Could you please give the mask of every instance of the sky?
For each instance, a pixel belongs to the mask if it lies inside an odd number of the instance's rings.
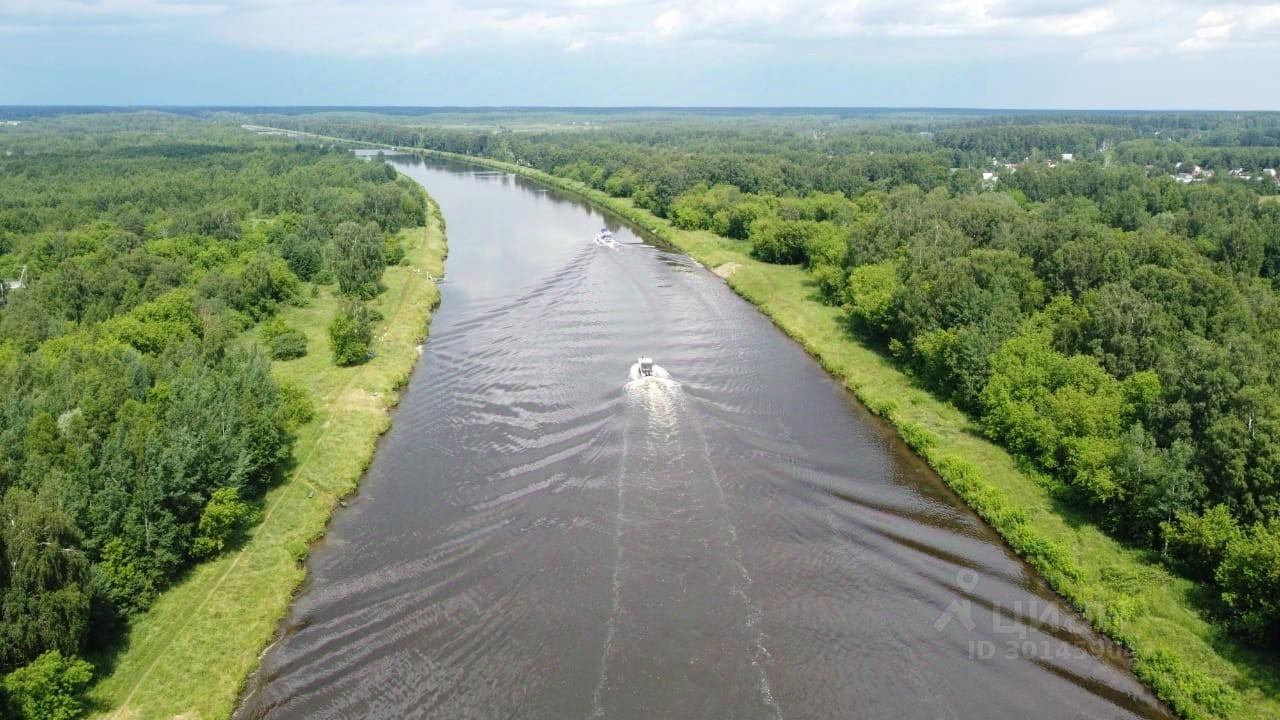
[[[677,106],[965,107],[1118,109],[1280,109],[1280,0],[1220,3],[1201,0],[794,0],[783,2],[763,0],[363,0],[0,0],[0,104],[149,105]]]

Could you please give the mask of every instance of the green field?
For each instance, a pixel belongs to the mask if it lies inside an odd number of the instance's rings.
[[[1135,672],[1184,718],[1270,719],[1280,717],[1280,665],[1275,657],[1249,648],[1200,614],[1195,599],[1203,587],[1167,571],[1150,552],[1123,546],[1074,510],[1062,506],[1002,448],[983,438],[971,418],[918,386],[886,357],[848,334],[840,320],[840,310],[820,303],[811,276],[800,267],[762,263],[749,256],[748,245],[708,233],[679,230],[649,212],[576,182],[524,167],[488,160],[427,151],[433,155],[469,161],[526,175],[577,194],[615,212],[726,276],[729,285],[773,320],[778,327],[801,344],[869,408],[895,425],[908,443],[927,460],[954,489],[1097,628],[1132,651]]]
[[[133,622],[124,648],[89,692],[96,718],[224,718],[230,715],[246,677],[253,671],[304,577],[307,543],[321,536],[337,501],[354,490],[373,453],[377,438],[389,427],[389,412],[415,363],[439,294],[433,278],[441,276],[446,249],[443,220],[434,204],[426,227],[400,231],[407,263],[385,270],[386,289],[371,305],[384,315],[375,332],[374,358],[362,366],[337,368],[330,358],[327,327],[340,303],[332,287],[321,287],[305,307],[286,307],[281,313],[288,324],[306,332],[310,352],[303,358],[273,364],[276,378],[306,387],[316,407],[315,418],[299,430],[295,446],[295,464],[285,482],[266,494],[261,519],[241,548],[200,566],[160,597],[153,607]],[[242,341],[255,342],[254,332]]]

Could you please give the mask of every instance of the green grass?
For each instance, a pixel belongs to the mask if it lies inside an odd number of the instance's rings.
[[[733,268],[726,282],[799,343],[868,407],[895,425],[914,449],[940,473],[941,477],[1098,629],[1132,651],[1135,672],[1184,718],[1280,719],[1280,658],[1245,647],[1203,616],[1196,601],[1206,588],[1168,572],[1151,553],[1125,546],[1105,534],[1084,515],[1055,501],[1045,486],[1023,470],[1005,450],[982,437],[969,416],[917,386],[884,355],[850,336],[843,328],[839,310],[820,303],[810,275],[799,267],[764,264],[749,256],[746,245],[705,232],[684,232],[624,199],[615,198],[576,182],[511,164],[444,153],[428,153],[520,173],[577,194],[615,212],[712,268]]]
[[[316,407],[316,417],[298,431],[294,453],[296,462],[286,481],[265,496],[261,521],[240,548],[196,568],[133,622],[124,648],[89,692],[98,717],[114,718],[224,718],[230,716],[246,676],[255,669],[306,572],[300,560],[307,543],[321,536],[337,500],[353,491],[372,456],[378,436],[389,427],[389,411],[412,370],[439,294],[432,278],[441,276],[446,252],[443,222],[434,205],[428,227],[401,231],[408,264],[387,269],[384,279],[387,289],[371,304],[386,316],[375,331],[374,358],[362,367],[336,368],[330,357],[327,327],[340,302],[327,287],[305,307],[287,307],[281,312],[287,323],[307,333],[310,348],[306,357],[273,364],[276,377],[306,387]],[[255,342],[256,331],[243,338],[246,343]]]

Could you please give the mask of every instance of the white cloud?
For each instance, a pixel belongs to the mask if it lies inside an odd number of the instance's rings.
[[[518,42],[551,43],[572,50],[582,49],[590,40],[583,31],[583,22],[591,15],[582,8],[602,8],[600,1],[589,5],[578,0],[540,8],[531,3],[467,3],[438,0],[411,2],[404,0],[372,0],[358,5],[338,0],[269,0],[254,3],[244,2],[233,12],[228,12],[211,25],[211,31],[220,38],[237,44],[304,54],[356,57],[414,55],[457,46],[482,47]]]
[[[1261,29],[1274,30],[1280,23],[1280,4],[1274,4],[1253,8],[1246,14],[1245,23],[1251,30],[1256,29]]]
[[[1280,45],[1280,0],[1220,3],[1204,0],[857,0],[368,0],[359,3],[329,0],[0,0],[0,28],[95,27],[165,23],[198,37],[212,38],[240,45],[303,54],[337,56],[395,56],[436,52],[458,47],[481,48],[516,44],[556,48],[566,52],[587,52],[601,46],[673,43],[717,43],[729,45],[790,47],[800,43],[856,48],[866,39],[910,41],[914,51],[1041,54],[1064,53],[1101,61],[1129,60],[1175,52],[1204,53],[1243,48],[1275,54]]]
[[[1226,43],[1230,38],[1233,25],[1232,19],[1228,14],[1217,11],[1212,11],[1202,15],[1193,33],[1178,44],[1178,49],[1186,51],[1200,51],[1212,49]]]
[[[1205,12],[1197,18],[1194,29],[1176,45],[1179,51],[1194,53],[1204,52],[1234,45],[1245,46],[1268,42],[1273,43],[1280,42],[1280,4],[1264,4],[1251,6],[1235,5]]]
[[[678,32],[682,23],[682,16],[680,10],[672,9],[664,12],[657,17],[653,24],[655,30],[659,37],[670,37]]]

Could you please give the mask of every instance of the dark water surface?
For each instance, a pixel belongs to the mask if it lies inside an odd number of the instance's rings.
[[[1165,711],[1102,643],[925,468],[797,347],[713,275],[683,256],[658,250],[610,219],[620,247],[601,247],[590,240],[605,220],[581,202],[513,176],[453,164],[397,158],[396,164],[438,198],[448,223],[450,257],[429,344],[357,498],[338,515],[310,562],[311,579],[250,686],[238,716],[246,718],[1024,718],[1165,718]],[[652,354],[675,381],[628,383],[628,369],[638,354]]]

